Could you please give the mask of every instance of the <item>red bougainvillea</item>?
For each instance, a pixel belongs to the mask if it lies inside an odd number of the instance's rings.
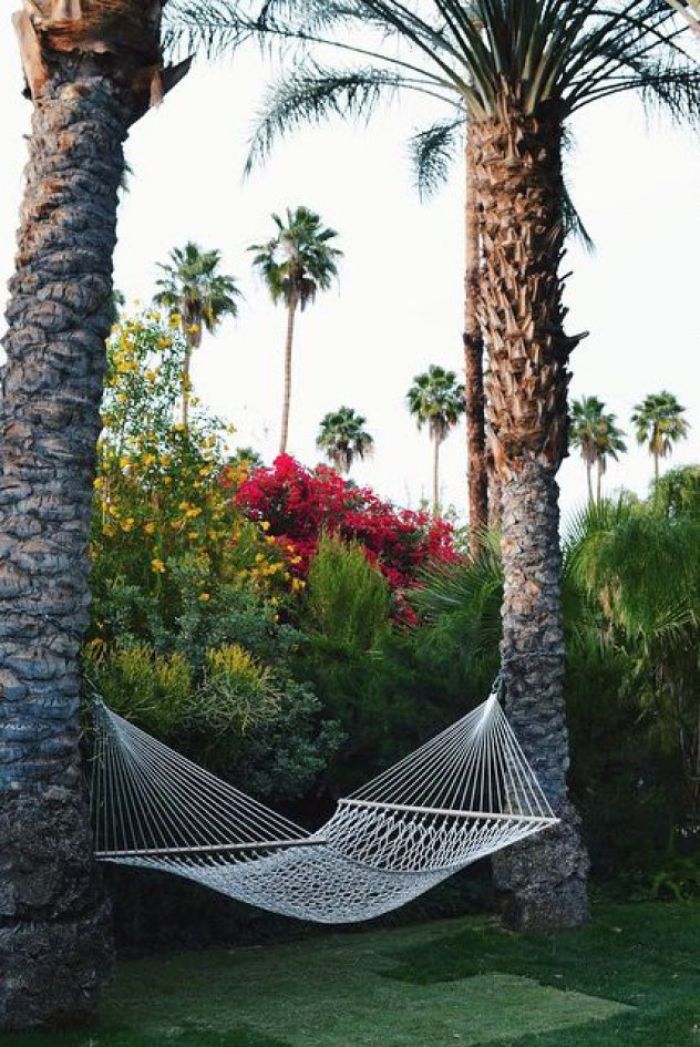
[[[398,509],[380,499],[370,489],[357,487],[326,466],[320,465],[311,471],[289,456],[281,454],[271,466],[256,469],[239,486],[235,495],[236,503],[250,519],[259,522],[287,553],[291,568],[298,577],[303,578],[315,553],[320,535],[324,530],[358,542],[364,547],[368,559],[379,567],[395,594],[416,584],[418,573],[429,562],[451,562],[458,559],[452,525],[425,512]]]

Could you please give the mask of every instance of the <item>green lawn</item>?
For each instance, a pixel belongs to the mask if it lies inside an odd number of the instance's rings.
[[[521,936],[502,931],[491,917],[474,917],[394,929],[370,929],[358,934],[331,934],[286,944],[172,955],[122,963],[104,1002],[102,1025],[81,1034],[7,1037],[7,1047],[305,1047],[425,1047],[429,1045],[548,1047],[700,1047],[700,904],[598,905],[590,927],[549,937]]]

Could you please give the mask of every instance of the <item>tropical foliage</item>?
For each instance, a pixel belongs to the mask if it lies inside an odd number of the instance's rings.
[[[381,499],[368,488],[359,488],[322,464],[311,471],[288,456],[279,456],[272,466],[254,470],[235,490],[235,503],[251,521],[258,523],[286,554],[298,587],[303,586],[322,534],[336,534],[347,540],[359,543],[370,562],[377,565],[389,584],[399,605],[403,607],[402,593],[417,583],[421,571],[432,561],[449,562],[458,558],[453,529],[449,522],[433,519],[426,513],[398,509]]]

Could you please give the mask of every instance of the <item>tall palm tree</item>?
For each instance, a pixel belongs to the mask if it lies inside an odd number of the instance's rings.
[[[154,297],[155,303],[178,314],[186,346],[182,378],[182,425],[188,426],[191,389],[191,360],[193,351],[200,346],[204,328],[212,334],[227,315],[235,318],[238,314],[238,301],[241,293],[233,277],[218,272],[222,256],[218,250],[204,251],[196,244],[190,241],[182,248],[174,248],[170,253],[170,262],[159,266],[163,273],[156,283],[160,289]]]
[[[318,292],[328,290],[337,276],[337,261],[343,253],[332,244],[338,234],[333,229],[323,226],[320,216],[304,206],[294,210],[286,209],[286,220],[276,214],[271,215],[276,227],[276,233],[268,242],[251,246],[249,250],[254,252],[253,264],[263,278],[274,303],[283,302],[287,310],[287,327],[285,345],[284,391],[280,443],[279,447],[280,455],[287,452],[292,383],[292,361],[296,314],[315,301]]]
[[[658,483],[660,459],[668,457],[672,452],[674,443],[686,438],[690,427],[688,422],[683,416],[686,410],[678,401],[674,394],[664,390],[659,393],[649,395],[640,403],[635,405],[631,419],[636,428],[636,436],[639,444],[647,444],[649,452],[654,458],[654,480]]]
[[[80,648],[89,604],[87,550],[107,336],[113,318],[112,271],[118,192],[125,168],[123,146],[130,126],[186,72],[187,63],[175,69],[162,68],[160,0],[84,0],[58,4],[49,0],[25,2],[15,21],[33,114],[15,273],[10,283],[0,422],[0,528],[3,552],[0,580],[0,825],[2,915],[0,925],[0,1028],[6,1030],[82,1022],[94,1012],[98,986],[109,970],[108,913],[94,871],[92,847],[79,766]]]
[[[348,474],[356,457],[363,459],[372,453],[374,446],[374,441],[371,435],[363,428],[366,423],[366,418],[358,414],[354,409],[344,406],[335,411],[326,414],[321,422],[319,435],[316,442],[318,448],[325,451],[329,459],[340,472]]]
[[[559,271],[569,210],[562,171],[562,152],[571,117],[585,105],[630,90],[658,100],[676,116],[698,113],[698,70],[680,46],[685,28],[663,0],[443,0],[273,0],[230,3],[219,0],[177,0],[181,30],[212,49],[228,47],[230,37],[246,29],[312,47],[311,60],[272,88],[253,143],[252,160],[264,158],[276,138],[303,122],[340,114],[367,116],[381,98],[401,90],[421,92],[444,106],[444,117],[422,133],[433,141],[433,168],[440,176],[459,147],[462,126],[469,120],[482,251],[478,315],[488,350],[487,409],[494,466],[501,480],[504,571],[502,678],[511,720],[561,820],[557,829],[496,861],[508,922],[525,927],[577,924],[585,917],[587,859],[580,841],[578,818],[567,800],[568,742],[563,694],[564,662],[560,585],[561,574],[556,473],[567,450],[569,357],[582,336],[564,333],[563,280]],[[322,51],[360,54],[356,65],[327,66]],[[196,18],[206,12],[206,29],[198,32]]]
[[[427,423],[433,446],[433,512],[437,515],[439,511],[439,459],[440,447],[458,421],[465,408],[464,387],[458,383],[456,373],[431,364],[427,371],[414,377],[413,384],[407,394],[407,402],[410,413],[416,420],[419,430]]]

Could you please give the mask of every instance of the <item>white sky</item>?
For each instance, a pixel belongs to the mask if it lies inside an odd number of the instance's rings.
[[[223,250],[224,270],[236,275],[246,296],[239,320],[227,322],[215,338],[207,337],[193,364],[197,394],[215,411],[238,426],[240,445],[253,444],[270,460],[277,447],[282,379],[283,309],[273,307],[251,268],[246,246],[271,236],[270,212],[304,203],[338,231],[344,253],[339,287],[323,296],[298,322],[290,451],[309,464],[316,463],[315,437],[322,414],[345,403],[365,415],[376,442],[376,456],[352,474],[399,503],[416,505],[430,490],[431,457],[427,434],[417,432],[403,401],[413,376],[433,362],[462,371],[461,329],[463,236],[461,168],[432,203],[421,204],[413,187],[406,154],[406,140],[431,111],[413,97],[377,114],[368,128],[334,124],[303,132],[277,149],[266,166],[245,182],[241,176],[251,121],[270,71],[252,50],[214,68],[199,64],[159,110],[148,115],[132,132],[127,155],[134,172],[121,208],[115,284],[131,299],[150,300],[156,275],[155,263],[188,239]],[[581,113],[574,126],[577,147],[568,164],[574,198],[598,248],[592,257],[572,243],[566,268],[575,270],[566,294],[570,332],[591,331],[574,355],[572,395],[599,395],[627,428],[632,405],[649,392],[670,388],[688,408],[692,436],[674,453],[673,465],[700,460],[700,323],[698,265],[700,242],[700,138],[647,119],[633,99],[600,103]],[[5,281],[11,272],[30,107],[20,96],[21,78],[12,33],[0,32],[0,107],[4,142],[0,175],[0,306],[5,304]],[[460,508],[466,503],[464,436],[461,426],[443,448],[442,499]],[[652,471],[651,459],[629,436],[630,452],[608,470],[607,489],[623,485],[644,494]],[[560,474],[565,512],[585,499],[585,471],[579,458],[566,460]]]

